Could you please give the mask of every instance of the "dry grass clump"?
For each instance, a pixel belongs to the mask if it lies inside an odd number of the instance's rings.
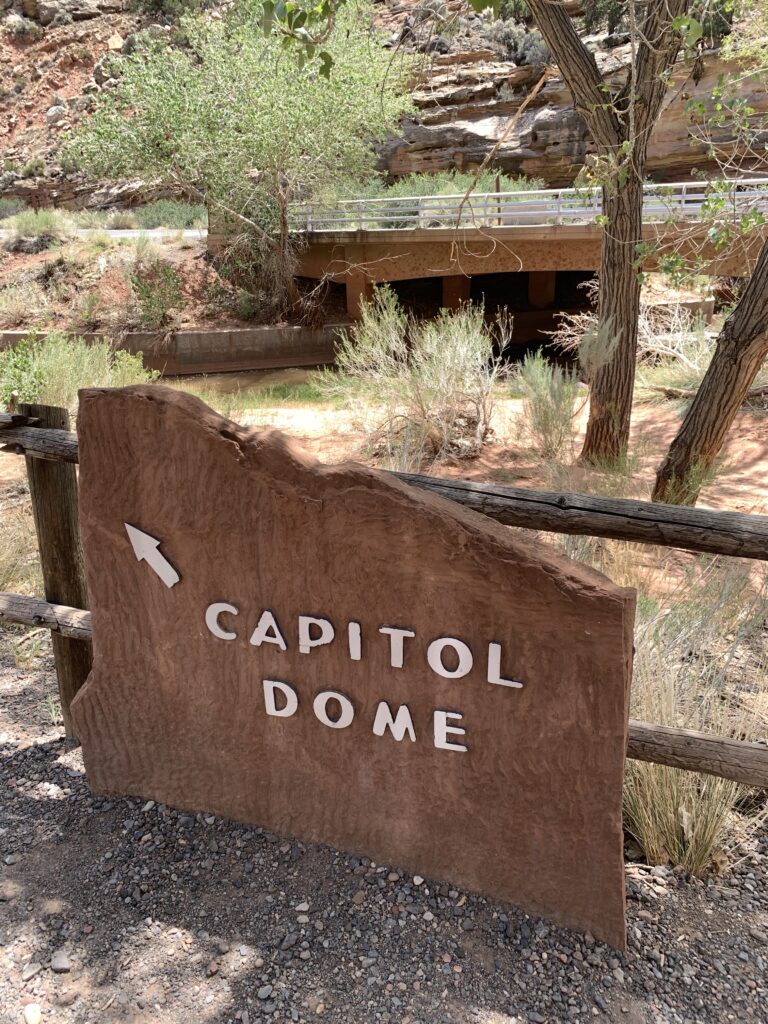
[[[455,312],[444,310],[432,321],[418,322],[401,308],[393,291],[380,287],[373,302],[365,304],[354,337],[342,336],[337,353],[338,373],[327,372],[319,376],[320,386],[330,396],[344,396],[359,410],[371,451],[388,466],[400,469],[418,469],[446,457],[471,457],[478,453],[489,434],[495,386],[502,369],[493,349],[506,346],[509,327],[502,321],[496,334],[486,326],[482,309],[466,306]]]
[[[28,594],[40,593],[42,585],[37,549],[37,544],[31,508],[28,502],[16,501],[9,501],[0,506],[0,517],[3,525],[0,531],[0,591],[4,591]]]
[[[521,434],[545,460],[573,459],[578,426],[577,417],[586,400],[585,390],[576,372],[551,364],[539,351],[526,355],[522,363],[517,365],[513,373],[512,389],[522,395],[523,410],[519,425]]]
[[[64,241],[70,233],[69,225],[63,215],[57,211],[50,209],[37,210],[29,209],[19,213],[8,222],[15,238],[44,238],[54,241]]]
[[[0,328],[28,327],[41,326],[50,320],[52,312],[47,294],[41,285],[34,281],[25,281],[17,284],[9,284],[0,289]]]
[[[661,603],[642,597],[639,604],[631,713],[634,717],[660,724],[750,740],[768,738],[768,659],[763,649],[768,610],[765,573],[756,587],[747,564],[725,559],[706,559],[684,580],[671,600]],[[640,844],[651,864],[673,862],[698,875],[707,869],[716,850],[730,846],[732,812],[745,788],[732,781],[642,762],[628,761],[625,786],[625,815],[627,827]],[[741,820],[742,829],[751,823]]]

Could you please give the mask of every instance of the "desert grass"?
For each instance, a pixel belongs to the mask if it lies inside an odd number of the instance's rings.
[[[516,364],[511,375],[510,389],[513,394],[522,396],[523,410],[519,423],[523,437],[547,461],[561,460],[565,457],[573,461],[578,430],[577,418],[586,400],[586,392],[575,371],[553,365],[539,352],[526,355],[522,363]]]
[[[34,281],[25,281],[14,284],[10,284],[0,290],[0,328],[29,327],[41,326],[50,320],[53,314],[48,297],[40,284]]]
[[[18,498],[0,500],[0,516],[2,523],[0,530],[0,591],[5,591],[32,595],[41,593],[42,581],[37,551],[37,544],[33,518],[29,501]]]
[[[673,594],[658,602],[645,594],[639,602],[631,709],[631,716],[654,723],[753,741],[768,737],[768,660],[762,648],[768,616],[768,574],[735,559],[701,558]],[[751,816],[743,812],[734,819],[746,788],[728,780],[637,761],[628,761],[625,782],[625,822],[652,864],[672,862],[695,874],[703,874],[719,850],[727,852],[766,816],[768,806],[764,801]]]
[[[71,234],[71,229],[65,217],[56,210],[48,209],[35,210],[29,209],[17,214],[8,221],[7,225],[12,231],[14,237],[42,237],[63,242]]]
[[[327,371],[318,377],[322,389],[331,397],[347,400],[367,438],[367,452],[388,469],[418,470],[448,457],[465,458],[479,454],[490,432],[496,389],[502,370],[493,346],[505,347],[509,337],[509,324],[500,319],[496,332],[486,324],[482,308],[465,306],[457,311],[442,310],[435,320],[419,322],[403,310],[390,288],[379,288],[373,301],[364,305],[354,338],[344,334],[338,343],[336,360],[338,372]]]
[[[166,381],[179,390],[193,394],[221,415],[236,422],[248,420],[253,412],[267,409],[300,408],[308,406],[326,407],[341,404],[330,399],[315,378],[302,382],[280,382],[243,388],[237,388],[225,391],[215,387],[206,376],[177,382]]]

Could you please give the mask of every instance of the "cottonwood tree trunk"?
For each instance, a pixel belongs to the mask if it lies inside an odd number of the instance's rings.
[[[601,337],[604,346],[613,345],[608,361],[596,370],[590,382],[590,413],[581,458],[588,462],[613,461],[625,454],[628,443],[635,373],[640,295],[640,279],[636,262],[636,247],[642,236],[643,185],[636,173],[616,191],[603,190],[603,211],[608,221],[604,230],[601,259],[599,297],[599,318]]]
[[[632,61],[624,82],[616,84],[603,78],[593,53],[584,45],[562,0],[528,0],[532,13],[573,98],[575,109],[582,115],[605,167],[612,170],[604,192],[603,212],[607,217],[601,258],[599,327],[603,338],[614,332],[617,342],[610,361],[593,375],[589,421],[581,459],[590,462],[611,462],[623,455],[628,442],[634,381],[640,287],[635,248],[642,237],[642,185],[648,141],[668,87],[669,72],[676,59],[681,41],[677,20],[687,12],[689,0],[630,0],[627,6],[632,38]]]
[[[706,477],[719,455],[729,430],[768,352],[768,240],[763,245],[756,267],[737,305],[724,324],[717,341],[714,355],[693,401],[657,475],[651,500],[680,504],[695,504]]]

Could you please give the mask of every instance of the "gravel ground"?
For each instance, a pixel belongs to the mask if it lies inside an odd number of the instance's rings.
[[[48,642],[42,638],[40,655],[19,669],[12,655],[13,633],[7,632],[0,663],[0,1020],[5,1022],[220,1022],[293,1021],[509,1024],[604,1021],[644,1024],[768,1022],[768,831],[743,844],[732,873],[699,881],[664,868],[627,865],[629,950],[624,954],[501,904],[369,860],[202,814],[194,815],[142,800],[103,799],[90,793],[78,750],[67,751],[60,728],[52,724],[49,694],[55,691]]]

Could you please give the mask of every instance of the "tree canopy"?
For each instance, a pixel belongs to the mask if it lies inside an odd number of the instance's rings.
[[[308,58],[302,49],[285,44],[277,34],[264,34],[262,0],[240,0],[220,19],[199,15],[182,19],[182,47],[152,40],[118,64],[119,85],[100,94],[97,110],[69,143],[69,155],[79,167],[97,176],[114,179],[138,174],[179,184],[185,190],[202,196],[209,205],[248,219],[266,233],[276,228],[281,200],[310,197],[345,179],[363,178],[372,172],[375,162],[374,143],[391,131],[409,104],[404,88],[404,64],[381,47],[371,28],[370,10],[364,3],[348,2],[339,11],[323,50]]]

